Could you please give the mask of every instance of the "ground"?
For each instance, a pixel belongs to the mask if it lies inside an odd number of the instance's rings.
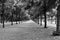
[[[0,40],[60,40],[60,36],[53,36],[52,34],[54,30],[55,32],[55,27],[53,26],[49,26],[47,25],[48,28],[46,29],[42,26],[38,25],[38,24],[31,20],[24,22],[20,24],[14,24],[12,27],[10,24],[6,24],[5,27],[6,28],[2,28],[1,26],[0,31]],[[50,25],[52,25],[51,23]]]

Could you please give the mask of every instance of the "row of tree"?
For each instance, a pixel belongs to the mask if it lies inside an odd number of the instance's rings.
[[[29,8],[30,11],[33,10],[32,12],[34,13],[29,13],[31,17],[33,20],[40,17],[42,20],[42,16],[44,16],[45,20],[45,28],[47,28],[46,25],[47,24],[46,19],[46,12],[47,12],[53,8],[57,7],[56,6],[56,1],[58,0],[42,0],[34,1],[36,0],[31,0],[27,3],[29,3],[25,8],[25,10],[28,10]]]
[[[18,4],[20,0],[18,1],[6,0],[5,1],[5,2],[2,0],[0,0],[0,13],[1,21],[3,24],[3,29],[4,27],[4,22],[7,21],[11,21],[12,26],[13,24],[13,20],[14,22],[15,20],[17,25],[17,21],[26,20],[30,20],[29,19],[24,12],[22,8],[24,5],[18,5]],[[22,7],[21,8],[21,6],[22,6]]]

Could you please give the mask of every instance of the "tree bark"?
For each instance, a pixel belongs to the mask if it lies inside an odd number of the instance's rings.
[[[56,24],[57,28],[56,26],[56,31],[53,32],[54,37],[55,36],[59,36],[60,34],[60,6],[59,4],[57,11],[58,9],[57,14],[57,26]]]
[[[46,17],[46,13],[44,13],[45,19],[45,24],[44,28],[47,28],[46,23],[47,25]]]
[[[42,14],[40,17],[40,24],[42,27]]]
[[[2,16],[3,22],[2,20],[3,24],[3,29],[4,27],[4,3],[2,3]]]
[[[19,25],[20,23],[20,12],[19,14]]]
[[[60,21],[59,16],[57,13],[57,24],[56,31],[59,31],[59,21],[60,23],[59,19]]]
[[[16,24],[18,24],[17,21],[17,12],[16,15]]]
[[[13,11],[12,13],[11,24],[12,26],[13,24]]]
[[[47,12],[46,6],[46,2],[44,0],[44,14],[45,20],[45,24],[44,28],[47,28],[46,23],[47,25],[46,16],[46,10]]]

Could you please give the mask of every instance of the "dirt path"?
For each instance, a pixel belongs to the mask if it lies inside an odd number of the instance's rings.
[[[48,28],[46,29],[33,22],[30,22],[30,21],[26,23],[24,21],[24,23],[11,26],[7,26],[3,29],[4,28],[0,28],[0,40],[60,40],[60,37],[56,36],[57,37],[52,36],[52,34],[55,29],[55,27]]]

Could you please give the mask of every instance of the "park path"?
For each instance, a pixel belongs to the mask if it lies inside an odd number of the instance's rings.
[[[55,27],[48,28],[46,29],[34,22],[35,21],[29,20],[31,21],[27,21],[20,24],[16,24],[15,26],[15,24],[12,26],[7,26],[4,28],[0,28],[0,40],[60,40],[60,37],[55,36],[57,37],[52,36],[52,33],[55,29]]]

